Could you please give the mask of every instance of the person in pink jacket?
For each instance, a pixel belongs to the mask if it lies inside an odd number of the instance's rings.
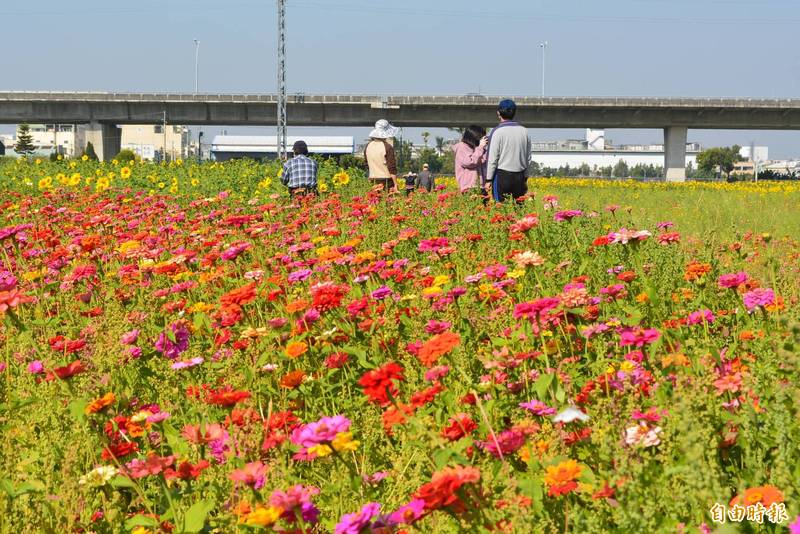
[[[454,146],[455,164],[455,176],[461,193],[483,193],[483,185],[482,168],[486,161],[485,149],[488,142],[485,129],[479,126],[471,125],[465,129],[461,141]]]

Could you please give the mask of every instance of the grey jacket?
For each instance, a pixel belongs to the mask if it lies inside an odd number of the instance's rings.
[[[425,188],[429,192],[433,190],[434,184],[434,179],[432,174],[428,171],[423,170],[418,173],[417,180],[417,184],[416,184],[418,188]]]
[[[520,125],[511,125],[497,129],[492,133],[487,160],[487,179],[491,181],[498,169],[511,172],[525,171],[526,177],[529,164],[531,151],[531,142],[525,127]]]

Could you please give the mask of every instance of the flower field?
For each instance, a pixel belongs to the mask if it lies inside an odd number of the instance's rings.
[[[532,197],[520,205],[483,205],[477,197],[459,195],[449,179],[435,193],[388,197],[368,189],[360,171],[321,165],[321,197],[290,203],[279,182],[275,165],[250,162],[158,165],[129,162],[0,162],[0,532],[9,532],[406,532],[683,532],[800,530],[800,435],[798,370],[800,366],[800,187],[784,184],[644,184],[551,179],[530,180]]]

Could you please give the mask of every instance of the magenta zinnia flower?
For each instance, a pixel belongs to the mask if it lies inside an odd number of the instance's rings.
[[[372,502],[363,506],[359,512],[350,514],[344,514],[335,528],[335,534],[359,534],[364,528],[368,526],[373,518],[379,514],[380,510],[380,504]]]
[[[755,308],[760,306],[763,307],[769,305],[774,304],[775,300],[775,295],[773,290],[768,288],[757,288],[744,294],[743,297],[744,304],[748,312],[750,312]]]
[[[526,436],[521,431],[510,429],[502,432],[496,435],[496,441],[491,435],[484,441],[475,442],[479,447],[485,450],[497,458],[514,453],[518,450],[525,444]]]
[[[189,331],[183,323],[177,322],[170,325],[174,338],[173,342],[166,333],[162,332],[155,344],[155,349],[163,354],[170,359],[175,359],[182,353],[188,349],[189,341]]]
[[[300,426],[293,431],[291,437],[291,442],[302,447],[309,448],[323,443],[332,442],[336,435],[342,432],[346,432],[350,428],[351,422],[348,418],[342,415],[338,415],[331,417],[323,417],[319,421]]]

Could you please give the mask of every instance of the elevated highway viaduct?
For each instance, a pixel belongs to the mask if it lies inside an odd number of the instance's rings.
[[[685,180],[685,155],[688,129],[746,129],[787,130],[800,129],[800,99],[572,97],[524,97],[513,97],[518,106],[517,120],[530,128],[634,128],[664,129],[666,180],[679,181]],[[269,94],[197,94],[74,92],[16,92],[0,92],[0,123],[57,123],[85,125],[87,141],[92,141],[100,157],[109,158],[120,149],[120,124],[158,124],[165,120],[170,124],[193,125],[245,125],[275,126],[277,110],[277,96]],[[495,109],[499,98],[487,96],[397,96],[373,95],[318,95],[294,94],[289,96],[288,113],[290,126],[369,127],[382,117],[400,127],[462,127],[472,124],[493,125],[496,121]]]

